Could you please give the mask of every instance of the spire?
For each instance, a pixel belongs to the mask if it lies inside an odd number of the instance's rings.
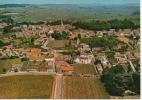
[[[80,43],[80,39],[78,37],[77,39],[77,45],[81,44]]]
[[[64,26],[62,18],[61,19],[61,26],[64,30]]]

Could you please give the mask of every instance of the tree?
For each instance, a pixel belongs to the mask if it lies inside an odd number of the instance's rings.
[[[64,39],[68,39],[69,37],[69,33],[64,31],[62,34],[62,38]]]
[[[140,73],[133,73],[132,78],[133,76],[134,85],[136,89],[135,89],[138,94],[140,94]]]
[[[94,64],[96,65],[97,64],[101,64],[101,61],[98,59],[96,59]]]
[[[21,58],[21,62],[28,61],[29,61],[29,58]]]
[[[51,38],[54,38],[56,40],[61,40],[62,39],[62,35],[58,32],[55,31],[51,36],[53,37]]]
[[[34,42],[37,37],[33,36],[30,38],[31,45],[32,44],[34,44]]]
[[[91,21],[85,22],[81,21],[73,23],[73,26],[77,27],[75,28],[80,28],[85,29],[98,31],[105,30],[114,29],[118,30],[119,29],[125,29],[129,28],[134,29],[139,27],[139,25],[135,25],[134,22],[130,21],[132,20],[126,19],[122,20],[114,19],[115,20],[105,21]]]
[[[83,43],[85,43],[89,45],[90,47],[91,48],[98,47],[111,48],[118,45],[118,43],[119,43],[121,42],[117,39],[111,36],[106,36],[108,37],[97,38],[99,37],[86,38],[82,38],[81,41]]]
[[[123,67],[121,65],[117,65],[115,66],[114,66],[110,68],[108,68],[108,67],[104,69],[102,74],[101,77],[101,81],[104,83],[107,90],[111,95],[117,95],[122,96],[126,86],[125,84],[122,84],[126,82],[121,80],[125,77],[123,77],[124,71]],[[127,77],[126,79],[128,79]]]
[[[3,14],[2,21],[4,22],[8,24],[8,25],[12,25],[14,22],[14,20],[10,17],[12,16],[4,15]]]
[[[3,47],[5,45],[3,41],[1,39],[0,41],[0,47]]]
[[[81,39],[81,34],[78,34],[78,38]]]
[[[6,68],[3,68],[2,71],[3,72],[5,73],[7,70]]]
[[[3,30],[4,33],[8,33],[12,32],[13,25],[8,25],[10,26],[5,26]]]

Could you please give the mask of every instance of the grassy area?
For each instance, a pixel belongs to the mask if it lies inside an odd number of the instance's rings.
[[[48,46],[52,48],[61,48],[65,47],[66,43],[67,45],[69,41],[67,40],[56,40],[52,41],[49,41]]]
[[[64,99],[109,99],[109,95],[108,94],[104,88],[102,84],[99,80],[95,78],[91,78],[77,77],[65,77],[63,81],[63,93],[62,95]]]
[[[96,71],[93,65],[87,64],[77,64],[73,65],[75,69],[75,73],[86,74],[92,74],[96,73]]]
[[[21,46],[22,42],[21,39],[15,39],[13,40],[12,41],[13,45],[17,47]]]
[[[13,99],[22,98],[27,98],[25,99],[31,98],[35,99],[40,98],[40,99],[45,98],[49,98],[51,97],[53,82],[53,77],[51,76],[41,75],[37,76],[39,75],[25,75],[23,76],[16,76],[4,77],[0,78],[0,98],[13,98],[11,99],[15,98]]]
[[[6,69],[10,67],[15,64],[21,64],[21,59],[17,58],[16,59],[12,59],[0,60],[0,66],[1,64],[0,69],[0,74],[3,73],[3,68],[7,68]]]
[[[118,39],[119,40],[125,43],[131,42],[129,40],[129,39],[123,36],[119,36]]]

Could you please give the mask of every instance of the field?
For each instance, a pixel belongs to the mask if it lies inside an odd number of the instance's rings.
[[[54,48],[60,48],[65,47],[66,44],[68,44],[68,40],[55,40],[53,41],[49,41],[48,46]]]
[[[109,95],[108,94],[99,80],[95,78],[91,78],[87,77],[88,78],[80,77],[65,77],[63,80],[63,87],[62,85],[63,90],[62,94],[62,98],[67,99],[109,99]]]
[[[84,74],[95,74],[96,72],[96,71],[93,65],[87,64],[75,64],[74,66],[73,64],[75,71],[75,73]]]
[[[130,42],[129,41],[129,39],[123,36],[119,36],[118,39],[123,42],[126,43]]]
[[[0,98],[4,98],[9,99],[7,98],[13,99],[13,98],[15,99],[20,98],[24,98],[28,99],[29,98],[34,99],[41,98],[39,99],[46,98],[50,98],[52,93],[53,78],[52,76],[40,75],[41,76],[35,75],[36,76],[29,75],[26,75],[22,76],[16,76],[4,77],[0,78]]]

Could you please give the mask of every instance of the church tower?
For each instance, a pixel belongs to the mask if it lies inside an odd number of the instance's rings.
[[[62,18],[61,19],[61,27],[63,31],[65,29]]]

